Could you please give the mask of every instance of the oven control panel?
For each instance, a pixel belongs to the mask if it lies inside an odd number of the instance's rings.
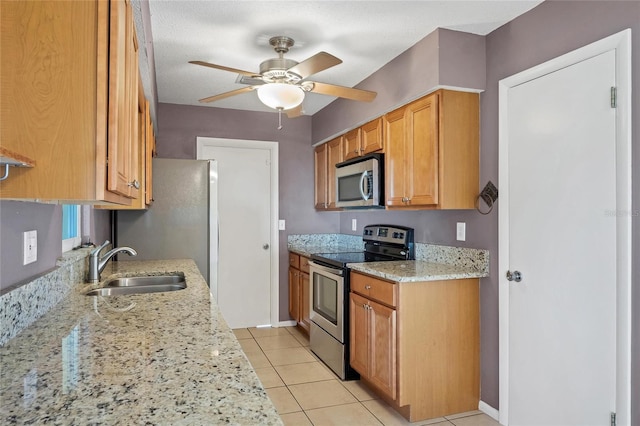
[[[413,228],[404,227],[396,225],[368,225],[364,227],[363,236],[363,240],[366,241],[390,243],[404,245],[413,244],[414,232]]]

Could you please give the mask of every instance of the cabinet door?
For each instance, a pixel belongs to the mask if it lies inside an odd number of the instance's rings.
[[[362,155],[361,144],[361,131],[359,127],[350,131],[343,136],[343,145],[344,161],[361,156]]]
[[[361,155],[363,155],[378,151],[383,150],[383,121],[381,117],[377,119],[365,124],[361,128]]]
[[[424,205],[437,205],[439,201],[439,190],[438,131],[439,122],[438,103],[439,94],[434,94],[408,105],[405,112],[407,145],[411,148],[405,153],[409,155],[407,162],[410,166],[411,171],[407,184],[409,189],[407,205],[411,206]]]
[[[135,142],[137,133],[138,65],[137,43],[131,5],[126,0],[115,0],[110,3],[111,12],[110,17],[109,46],[109,98],[108,165],[107,169],[108,185],[108,190],[130,198],[137,198],[139,194],[139,181],[136,179],[137,175],[138,148]],[[138,181],[138,186],[133,182]]]
[[[368,378],[368,372],[369,345],[368,318],[369,311],[367,299],[350,292],[350,306],[349,313],[350,324],[349,328],[350,348],[350,353],[349,360],[351,367],[361,374],[363,377]]]
[[[300,272],[300,317],[299,325],[308,332],[310,327],[310,279],[308,273]]]
[[[396,310],[384,306],[371,301],[369,303],[369,343],[370,347],[369,370],[368,377],[370,381],[391,398],[395,400],[396,396],[396,373],[397,369],[396,360]]]
[[[405,108],[403,107],[389,113],[384,116],[384,128],[386,145],[385,158],[385,194],[387,206],[406,206],[404,201],[407,197],[409,176],[411,172],[411,164],[406,162],[409,155],[407,145],[405,127]]]
[[[343,138],[339,137],[330,141],[326,144],[327,148],[328,168],[327,173],[327,198],[328,208],[336,209],[336,170],[335,165],[345,160],[343,159]]]
[[[328,207],[327,196],[327,168],[328,170],[327,161],[327,144],[323,144],[315,148],[314,155],[314,166],[315,174],[314,178],[315,182],[315,197],[314,204],[316,209],[324,209]]]
[[[289,313],[292,319],[298,322],[300,318],[300,307],[299,303],[300,297],[300,292],[299,279],[300,275],[298,270],[294,268],[290,267],[289,270]]]

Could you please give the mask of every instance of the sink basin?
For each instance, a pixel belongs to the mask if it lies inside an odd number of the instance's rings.
[[[105,282],[103,287],[90,290],[84,294],[90,296],[107,296],[139,294],[176,291],[186,288],[186,283],[184,275],[180,274],[171,274],[169,275],[126,277],[114,278]]]

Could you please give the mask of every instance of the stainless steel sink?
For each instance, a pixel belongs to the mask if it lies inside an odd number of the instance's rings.
[[[126,277],[113,278],[105,282],[103,287],[90,290],[84,294],[90,296],[107,296],[165,292],[181,290],[186,288],[186,282],[183,274],[169,274],[171,275],[148,276]]]

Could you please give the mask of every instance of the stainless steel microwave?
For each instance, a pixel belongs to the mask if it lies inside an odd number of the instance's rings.
[[[340,163],[336,165],[336,206],[344,208],[367,207],[384,207],[384,154],[371,154],[366,156],[353,159]]]

